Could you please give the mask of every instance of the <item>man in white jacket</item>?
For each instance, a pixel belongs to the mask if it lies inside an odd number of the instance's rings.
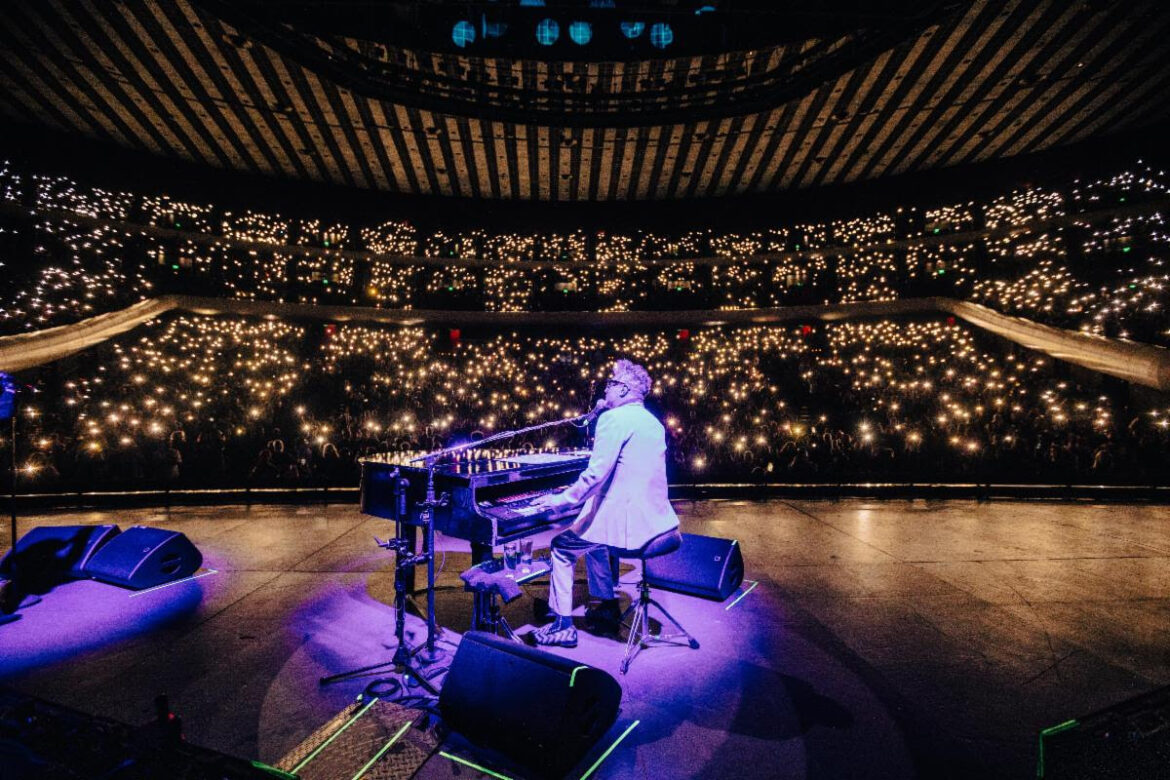
[[[533,504],[555,509],[581,504],[581,510],[571,527],[552,539],[552,567],[550,587],[550,606],[556,617],[554,622],[533,633],[537,644],[574,647],[578,636],[571,620],[573,572],[578,557],[586,558],[590,594],[602,601],[601,609],[592,615],[600,625],[615,628],[619,616],[609,551],[636,550],[653,538],[678,528],[678,519],[667,498],[665,463],[665,432],[661,423],[642,405],[652,383],[646,368],[626,360],[617,360],[605,388],[604,411],[598,419],[594,445],[588,466],[573,484],[560,493],[543,497]]]

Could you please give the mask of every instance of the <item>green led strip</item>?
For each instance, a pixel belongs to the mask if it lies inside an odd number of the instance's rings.
[[[1045,750],[1044,743],[1045,737],[1053,735],[1070,729],[1075,727],[1080,724],[1076,719],[1072,719],[1048,728],[1041,731],[1039,737],[1039,746],[1037,770],[1037,777],[1042,779],[1045,775]]]
[[[263,763],[263,762],[253,760],[250,762],[253,767],[282,780],[298,780],[297,775],[287,772]]]
[[[176,585],[195,580],[207,576],[219,573],[216,569],[208,569],[201,573],[139,591],[130,594],[129,597],[133,598]]]
[[[404,724],[394,736],[369,760],[369,762],[356,773],[351,780],[359,780],[390,748],[407,730],[413,724],[413,719]]]
[[[640,724],[640,720],[635,720],[624,732],[586,772],[582,776],[579,780],[586,780],[625,738],[630,732]]]
[[[729,610],[753,590],[758,586],[759,582],[747,580],[753,584],[730,604],[725,609],[725,611]]]
[[[511,780],[513,779],[496,772],[444,751],[440,751],[440,755],[448,759],[501,780]]]
[[[292,769],[293,774],[297,773],[331,743],[335,739],[361,717],[379,700],[375,697],[364,707],[324,742],[315,749],[305,758]]]
[[[575,683],[575,678],[580,670],[591,668],[589,666],[583,665],[575,667],[572,671],[570,681],[570,687],[573,687]]]

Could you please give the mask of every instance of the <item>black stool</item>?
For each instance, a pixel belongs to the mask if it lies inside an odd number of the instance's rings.
[[[629,631],[625,654],[620,665],[620,672],[625,675],[633,658],[642,647],[648,647],[652,644],[669,644],[681,646],[683,637],[692,649],[699,649],[699,644],[651,595],[650,587],[645,578],[645,568],[643,564],[641,578],[638,584],[639,596],[621,616],[621,622],[625,625],[627,617],[633,616],[628,624]],[[644,562],[649,559],[674,552],[680,547],[682,540],[677,528],[653,538],[637,550],[612,550],[617,558],[636,559]],[[655,608],[679,631],[673,634],[653,634],[650,629],[649,619],[651,606]]]

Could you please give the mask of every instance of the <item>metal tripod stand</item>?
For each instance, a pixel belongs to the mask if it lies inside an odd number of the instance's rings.
[[[396,469],[392,474],[395,523],[395,537],[385,541],[375,537],[378,546],[395,552],[395,634],[398,645],[391,660],[320,678],[319,685],[326,685],[366,675],[388,668],[408,680],[412,679],[421,687],[433,695],[438,695],[438,690],[413,664],[414,657],[420,654],[429,661],[436,660],[435,642],[436,632],[434,601],[434,508],[447,504],[447,496],[436,498],[434,490],[434,461],[429,461],[426,497],[420,504],[419,524],[424,527],[424,550],[416,555],[413,551],[413,536],[405,532],[407,480]],[[427,639],[425,644],[410,649],[405,637],[405,620],[407,593],[406,573],[425,561],[427,565]]]

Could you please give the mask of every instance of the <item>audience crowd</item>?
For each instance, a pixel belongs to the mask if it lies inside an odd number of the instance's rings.
[[[783,326],[660,328],[619,335],[514,331],[460,335],[459,330],[338,325],[315,321],[170,315],[73,357],[24,373],[16,443],[20,490],[85,490],[97,488],[356,485],[360,458],[378,452],[410,453],[581,413],[590,408],[594,383],[618,355],[646,363],[657,382],[649,402],[669,429],[671,479],[701,482],[1164,482],[1162,462],[1170,420],[1168,399],[1068,367],[960,325],[937,319]],[[1170,335],[1165,309],[1167,236],[1162,218],[1170,177],[1145,165],[1101,180],[1024,188],[987,200],[733,234],[707,230],[661,234],[422,232],[403,221],[364,226],[300,219],[86,187],[0,163],[0,332],[21,333],[66,324],[169,291],[266,301],[488,311],[730,309],[889,300],[927,295],[958,297],[1059,327],[1167,346]],[[588,446],[588,432],[566,425],[513,445],[529,450]]]
[[[982,202],[895,209],[892,213],[776,227],[743,234],[694,229],[674,235],[589,232],[515,234],[477,230],[424,232],[403,220],[365,226],[247,211],[239,213],[205,204],[84,187],[73,180],[19,171],[0,161],[0,263],[10,270],[0,282],[0,332],[17,333],[67,323],[162,293],[179,292],[234,298],[394,308],[504,311],[577,310],[749,309],[802,304],[848,303],[936,295],[969,300],[1064,328],[1170,346],[1170,326],[1165,315],[1167,235],[1163,215],[1170,177],[1146,164],[1099,180],[1022,188]]]
[[[619,335],[495,332],[469,337],[429,328],[301,323],[223,316],[167,316],[85,352],[33,372],[19,409],[17,449],[21,491],[111,489],[358,485],[359,459],[378,452],[413,453],[587,412],[614,357],[625,356],[647,365],[656,381],[648,403],[667,428],[670,478],[677,482],[918,482],[1161,483],[1170,421],[1170,400],[1091,375],[945,320],[853,322],[796,326],[713,326],[692,331],[650,330]],[[566,423],[506,444],[522,450],[552,450],[589,446],[588,431]]]

